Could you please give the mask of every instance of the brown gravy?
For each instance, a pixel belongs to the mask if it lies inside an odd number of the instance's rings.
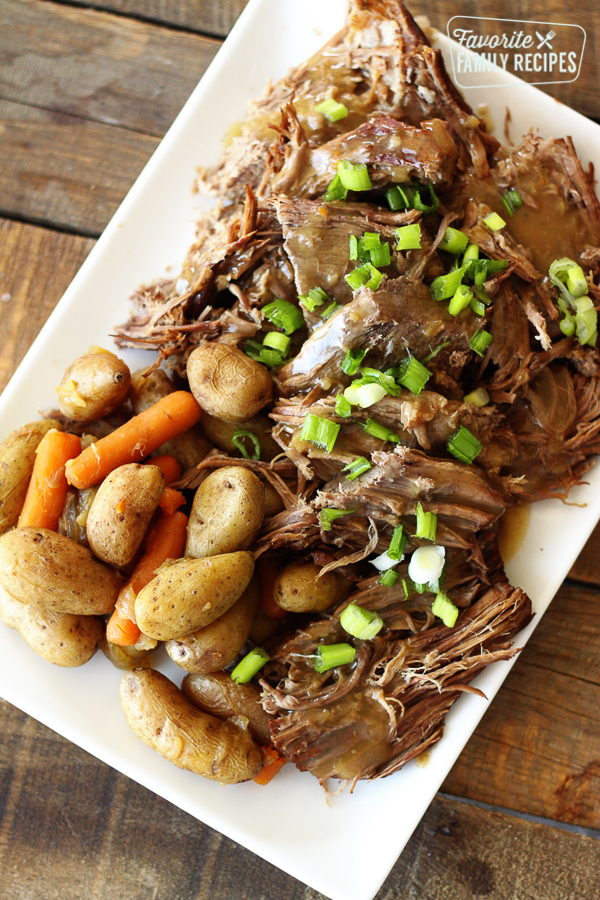
[[[520,505],[511,507],[505,512],[500,521],[498,536],[499,551],[505,565],[512,560],[522,546],[530,521],[530,505]]]

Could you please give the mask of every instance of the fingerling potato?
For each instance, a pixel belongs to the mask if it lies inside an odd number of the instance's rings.
[[[107,476],[100,485],[90,507],[86,522],[86,534],[91,549],[98,558],[117,567],[127,566],[132,560],[142,541],[165,487],[164,475],[159,467],[149,464],[130,463],[120,466]]]
[[[62,430],[61,424],[55,419],[46,419],[26,425],[10,434],[0,445],[0,534],[16,525],[23,505],[32,473],[37,448],[43,436],[51,429]]]
[[[126,364],[111,352],[94,347],[85,355],[74,361],[65,372],[61,384],[57,389],[59,406],[64,414],[78,421],[90,422],[110,414],[120,407],[128,395],[131,379],[131,374]]]
[[[114,608],[122,581],[117,572],[95,558],[91,551],[66,537],[43,528],[28,527],[12,530],[0,537],[0,584],[10,595],[23,602],[42,609],[77,615],[101,615],[111,612]]]
[[[257,776],[263,767],[263,753],[243,725],[243,720],[224,722],[197,709],[175,685],[159,672],[149,669],[138,669],[126,673],[121,680],[120,697],[127,722],[137,736],[149,746],[180,768],[188,770],[224,785],[247,781]]]
[[[179,639],[191,635],[220,617],[231,607],[247,588],[254,571],[254,558],[251,552],[236,552],[203,559],[182,559],[165,568],[147,585],[138,593],[135,602],[135,613],[137,624],[144,634],[157,640]]]
[[[104,628],[102,621],[98,617],[77,615],[42,610],[13,598],[0,586],[0,619],[8,626],[15,629],[31,648],[39,655],[49,662],[64,667],[77,667],[86,663],[95,653],[103,638]]]
[[[189,519],[185,552],[186,556],[200,558],[247,549],[253,543],[263,521],[265,506],[265,494],[262,482],[255,474],[246,468],[233,466],[216,470],[203,481],[196,491]]]
[[[242,595],[223,615],[195,633],[179,640],[167,641],[166,648],[169,657],[182,668],[190,672],[206,674],[223,668],[233,661],[247,641],[260,604],[259,588],[254,577]]]
[[[285,610],[296,613],[314,611],[323,611],[335,602],[341,601],[345,595],[346,589],[345,581],[333,570],[319,578],[320,567],[311,562],[301,561],[296,561],[287,565],[276,579],[274,589],[274,598],[276,603]]]
[[[273,382],[267,369],[235,347],[222,342],[211,342],[199,346],[190,354],[187,364],[187,374],[191,390],[197,401],[207,413],[223,421],[242,423],[253,417],[265,406],[272,401],[273,391]]]
[[[235,716],[244,716],[248,719],[250,733],[261,744],[271,743],[271,737],[269,725],[270,717],[264,710],[260,702],[260,689],[253,683],[238,684],[232,680],[230,672],[218,671],[210,674],[187,674],[183,680],[182,687],[183,692],[193,704],[203,711],[223,719]]]

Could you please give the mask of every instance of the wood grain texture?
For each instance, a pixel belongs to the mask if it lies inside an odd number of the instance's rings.
[[[198,82],[220,46],[218,41],[125,19],[93,10],[75,8],[37,0],[0,0],[0,98],[57,112],[159,136],[164,134]]]
[[[228,900],[245,897],[255,900],[323,900],[322,896],[98,761],[6,703],[0,701],[0,871],[2,900],[195,900]],[[541,897],[545,900],[596,900],[600,886],[600,841],[438,797],[430,807],[378,895],[376,900],[466,900],[484,895],[489,900],[519,900]]]
[[[176,27],[219,37],[226,37],[249,0],[93,0],[84,0],[78,4],[99,9],[108,10],[154,22],[167,23]],[[57,0],[57,2],[69,4],[72,0]]]

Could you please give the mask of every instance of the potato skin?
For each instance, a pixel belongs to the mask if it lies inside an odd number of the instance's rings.
[[[129,369],[125,363],[115,355],[99,348],[91,348],[96,352],[90,352],[74,361],[65,372],[61,384],[57,389],[59,406],[64,414],[78,421],[88,422],[108,415],[116,410],[125,400],[129,391],[131,376]]]
[[[137,371],[132,377],[130,392],[130,397],[133,408],[136,415],[148,408],[164,397],[176,390],[176,386],[163,370],[158,369],[148,376],[144,377],[145,368]],[[212,447],[196,426],[166,442],[158,449],[157,453],[172,455],[180,464],[184,472],[196,465],[203,460]]]
[[[27,527],[11,531],[0,537],[0,584],[13,597],[23,602],[45,610],[78,615],[101,615],[111,612],[114,608],[122,582],[117,572],[96,559],[90,550],[55,532],[43,528]]]
[[[254,473],[243,467],[232,466],[216,470],[203,481],[196,491],[188,524],[185,556],[199,558],[248,549],[254,541],[263,521],[265,506],[265,494],[262,482]]]
[[[195,706],[208,713],[224,719],[234,716],[245,716],[249,722],[249,730],[255,740],[262,744],[267,744],[271,742],[269,723],[271,717],[265,712],[260,702],[260,689],[253,683],[238,684],[232,680],[229,672],[219,671],[209,674],[187,674],[182,683],[182,691]]]
[[[244,592],[252,577],[254,569],[254,558],[250,552],[236,552],[203,559],[183,559],[164,569],[138,593],[135,603],[136,622],[143,633],[157,640],[166,640],[183,638],[196,632],[224,614]]]
[[[205,413],[200,422],[200,426],[204,434],[213,445],[233,456],[241,456],[240,452],[233,442],[233,436],[239,430],[247,430],[254,434],[260,443],[260,461],[270,461],[281,452],[281,448],[272,437],[272,431],[273,423],[264,413],[242,422],[227,422]]]
[[[248,639],[252,626],[260,605],[260,598],[257,580],[253,578],[242,595],[223,615],[195,633],[179,640],[169,640],[166,645],[167,653],[174,662],[188,672],[206,674],[222,669],[234,660]]]
[[[253,417],[266,405],[272,401],[273,391],[273,383],[267,368],[253,360],[235,347],[222,342],[211,342],[198,347],[190,354],[187,364],[187,374],[191,390],[196,400],[208,414],[227,422],[242,423]]]
[[[320,567],[313,563],[304,561],[289,563],[276,579],[274,589],[274,599],[279,606],[291,612],[323,611],[329,607],[332,603],[341,601],[345,593],[345,586],[343,580],[334,572],[329,572],[319,578]]]
[[[263,753],[243,725],[243,720],[224,722],[197,709],[175,685],[159,672],[149,669],[138,669],[126,673],[121,680],[120,699],[128,724],[141,740],[177,766],[222,784],[235,784],[257,777],[263,766]]]
[[[162,472],[156,465],[131,463],[120,466],[107,476],[100,485],[89,510],[86,523],[86,534],[91,549],[98,558],[115,566],[122,567],[131,562],[141,543],[164,490],[165,480]]]
[[[15,629],[31,648],[39,655],[49,662],[64,667],[77,667],[86,663],[95,653],[103,639],[104,631],[103,623],[98,617],[67,614],[40,610],[9,595],[4,589],[0,587],[0,619],[8,626]]]
[[[44,434],[53,429],[62,430],[61,424],[55,419],[47,419],[28,424],[10,434],[0,445],[0,535],[16,525],[22,508],[34,465],[36,450]]]

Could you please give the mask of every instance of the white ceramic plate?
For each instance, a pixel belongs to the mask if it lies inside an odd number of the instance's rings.
[[[266,788],[251,783],[227,789],[177,769],[140,742],[127,728],[118,699],[119,673],[99,654],[77,673],[48,665],[7,628],[0,626],[0,694],[13,704],[120,771],[334,900],[369,900],[374,896],[489,704],[478,697],[464,695],[448,716],[445,736],[423,769],[411,764],[388,780],[358,785],[353,795],[346,793],[328,802],[316,779],[289,766]],[[196,166],[217,161],[223,136],[231,124],[243,117],[246,101],[261,93],[269,77],[277,78],[312,53],[343,24],[347,0],[252,0],[211,66],[55,310],[0,400],[0,435],[37,417],[37,410],[55,404],[54,385],[58,384],[66,366],[92,343],[105,344],[113,326],[127,317],[131,292],[183,259],[192,238],[198,200],[191,191]],[[510,580],[530,593],[538,616],[518,640],[522,646],[563,580],[600,516],[600,469],[589,475],[589,486],[574,489],[571,499],[589,504],[582,509],[548,501],[535,506],[524,545],[508,567]],[[525,84],[518,90],[502,87],[467,94],[473,106],[485,101],[501,136],[506,105],[512,109],[512,136],[519,136],[535,125],[544,136],[572,135],[584,164],[591,160],[600,171],[600,127]],[[511,667],[502,662],[488,669],[475,683],[492,699]],[[129,353],[126,359],[135,366],[148,359],[144,353]]]

